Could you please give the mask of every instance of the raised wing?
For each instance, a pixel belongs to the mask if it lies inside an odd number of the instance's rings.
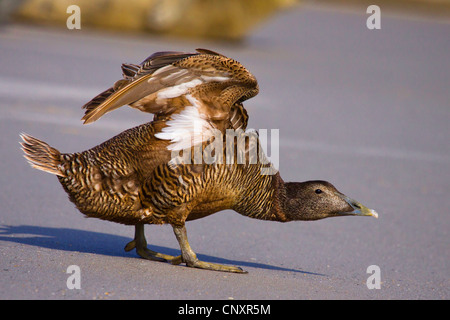
[[[184,135],[189,134],[194,137],[194,143],[200,142],[202,136],[213,129],[217,129],[224,133],[226,129],[231,128],[236,129],[240,128],[245,129],[248,117],[242,102],[256,95],[259,90],[255,77],[244,67],[238,62],[215,52],[204,49],[197,49],[197,53],[167,52],[158,52],[145,59],[140,65],[128,64],[122,64],[123,78],[116,82],[114,86],[103,92],[82,107],[86,109],[83,119],[85,123],[90,123],[96,120],[106,113],[124,105],[128,105],[139,110],[155,114],[155,120],[166,120],[167,124],[161,131],[155,135],[158,139],[172,140],[171,149],[178,149],[184,146],[179,143],[183,139]]]
[[[86,109],[83,119],[85,123],[90,123],[96,120],[106,113],[124,105],[129,105],[142,111],[157,114],[170,114],[187,105],[194,105],[192,100],[196,99],[200,109],[200,113],[210,119],[216,120],[225,118],[234,104],[239,103],[254,96],[258,93],[258,86],[255,77],[237,61],[211,51],[203,49],[197,49],[197,53],[165,52],[158,52],[145,59],[140,65],[122,64],[123,78],[116,82],[114,86],[103,92],[82,107]]]
[[[106,113],[127,104],[146,112],[154,113],[160,110],[153,108],[153,104],[141,100],[160,90],[169,86],[169,79],[162,79],[153,74],[159,69],[168,66],[175,62],[194,55],[180,52],[157,52],[145,59],[140,65],[130,64],[122,64],[123,79],[116,81],[112,87],[99,94],[82,107],[86,110],[83,119],[85,124],[93,122]],[[172,80],[176,82],[175,75]]]

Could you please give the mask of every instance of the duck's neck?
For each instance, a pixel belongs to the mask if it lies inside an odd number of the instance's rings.
[[[254,185],[248,189],[250,192],[242,197],[242,200],[238,206],[234,210],[246,216],[257,219],[284,222],[291,221],[291,220],[286,209],[286,191],[285,184],[278,172],[273,175],[260,176],[258,185]]]
[[[287,199],[285,183],[280,176],[278,172],[273,178],[273,187],[274,191],[273,198],[273,204],[270,211],[267,213],[268,219],[266,220],[272,220],[282,222],[287,222],[293,220],[289,217],[289,213],[287,209],[286,200]]]

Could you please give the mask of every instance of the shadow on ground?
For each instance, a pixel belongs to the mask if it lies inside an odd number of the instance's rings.
[[[138,256],[132,252],[128,253],[123,250],[124,246],[133,239],[127,237],[97,232],[65,228],[56,228],[24,225],[12,226],[2,225],[0,228],[0,241],[10,242],[64,251],[72,251],[106,255],[111,256],[129,257]],[[224,264],[273,270],[296,272],[312,275],[326,276],[323,274],[315,273],[297,269],[293,269],[270,265],[245,261],[231,260],[208,255],[198,254],[198,258],[203,261]],[[149,245],[150,249],[162,253],[175,256],[180,254],[180,250],[161,246]]]

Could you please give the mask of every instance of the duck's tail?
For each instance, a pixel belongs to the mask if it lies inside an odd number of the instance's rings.
[[[29,164],[34,168],[54,174],[60,176],[64,177],[65,175],[61,168],[62,160],[61,153],[56,149],[51,147],[46,143],[27,134],[23,133],[20,135],[23,141],[20,143],[22,147],[23,152],[25,153],[24,157],[28,160]]]

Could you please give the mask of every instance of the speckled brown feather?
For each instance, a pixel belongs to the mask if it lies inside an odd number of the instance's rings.
[[[139,65],[127,64],[122,64],[123,79],[117,81],[114,85],[97,96],[83,106],[86,111],[83,119],[85,123],[93,122],[106,113],[126,104],[145,112],[154,113],[158,119],[165,118],[174,113],[179,113],[185,108],[191,105],[191,102],[185,99],[183,104],[178,104],[180,96],[189,95],[194,97],[201,103],[200,114],[211,121],[222,121],[226,123],[229,119],[230,111],[235,104],[239,104],[257,94],[259,90],[256,78],[244,67],[238,62],[222,55],[206,49],[197,49],[198,53],[162,52],[151,55]],[[189,89],[184,91],[178,88],[183,84],[187,84]],[[225,124],[219,123],[218,128],[223,131]],[[166,94],[171,89],[176,90]],[[180,95],[174,94],[178,90]]]
[[[173,225],[182,225],[185,221],[201,218],[222,210],[231,209],[249,217],[266,220],[276,220],[280,218],[272,212],[275,191],[279,175],[261,175],[261,169],[267,166],[261,163],[253,164],[237,164],[235,153],[234,164],[196,165],[180,165],[174,166],[163,164],[157,167],[143,186],[141,202],[146,207],[152,208],[154,215],[161,219],[161,223],[169,223]],[[178,212],[179,207],[183,207],[182,211]],[[175,209],[176,215],[172,214]]]

